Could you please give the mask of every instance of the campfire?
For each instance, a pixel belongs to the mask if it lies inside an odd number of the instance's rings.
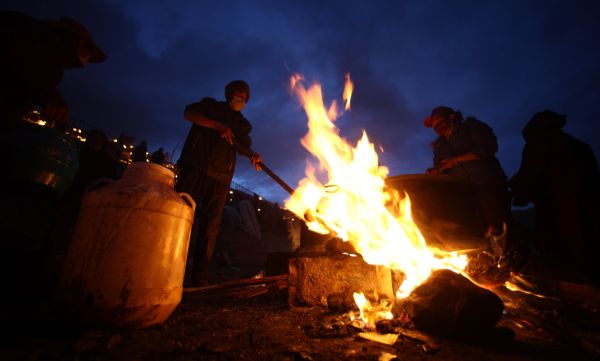
[[[481,301],[490,307],[479,312],[471,310],[471,317],[485,317],[491,308],[494,313],[483,322],[496,324],[502,312],[502,301],[492,293],[475,285],[468,280],[467,266],[469,262],[466,252],[456,251],[449,252],[429,245],[414,221],[411,212],[411,201],[407,194],[386,186],[385,180],[389,173],[388,168],[379,164],[378,155],[365,130],[355,147],[342,138],[334,122],[341,114],[335,100],[326,108],[320,84],[315,83],[306,88],[302,76],[294,75],[291,79],[291,90],[298,98],[308,117],[308,132],[301,142],[318,163],[308,163],[305,177],[285,204],[287,208],[303,219],[312,231],[340,239],[350,244],[354,251],[325,259],[296,259],[290,261],[290,304],[300,303],[321,304],[331,307],[344,306],[340,310],[347,310],[349,302],[357,304],[359,314],[350,313],[350,317],[360,319],[366,329],[374,329],[377,322],[399,316],[399,312],[394,312],[395,305],[401,304],[413,311],[412,318],[419,319],[421,307],[415,300],[426,297],[437,299],[432,290],[441,289],[448,293],[448,287],[459,287],[458,293],[474,298],[454,301],[475,305]],[[342,98],[345,102],[344,111],[349,111],[353,84],[348,74]],[[361,255],[360,260],[352,259],[356,254]],[[429,279],[433,272],[436,276],[433,281]],[[320,286],[317,279],[325,278]],[[449,297],[443,298],[443,302],[450,302]],[[347,300],[350,293],[353,301]]]

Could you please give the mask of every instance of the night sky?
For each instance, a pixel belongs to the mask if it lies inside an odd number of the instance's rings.
[[[498,156],[508,177],[517,171],[524,142],[520,130],[534,113],[548,108],[569,116],[565,131],[592,145],[597,158],[600,152],[600,1],[219,1],[110,0],[106,1],[18,1],[1,1],[1,8],[22,11],[37,18],[71,17],[85,24],[108,57],[106,62],[67,72],[60,88],[70,108],[72,120],[92,124],[112,138],[124,133],[148,141],[150,151],[162,147],[178,156],[190,125],[182,116],[185,105],[207,96],[223,100],[223,86],[232,79],[245,79],[251,86],[251,99],[243,113],[253,124],[253,149],[262,154],[265,163],[293,187],[302,178],[308,154],[298,141],[306,134],[306,115],[288,89],[291,73],[302,73],[309,82],[320,81],[327,101],[341,101],[345,73],[350,73],[355,85],[351,110],[335,121],[343,136],[354,144],[365,128],[372,142],[384,150],[379,161],[390,168],[392,175],[421,173],[431,166],[433,131],[423,127],[423,119],[436,105],[447,105],[487,122],[494,130],[500,143]],[[272,201],[280,202],[288,195],[264,173],[256,173],[245,158],[240,158],[234,181]]]

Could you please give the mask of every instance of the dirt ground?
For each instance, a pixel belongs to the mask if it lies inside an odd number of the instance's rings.
[[[0,321],[0,360],[289,360],[478,360],[600,360],[600,293],[599,289],[576,286],[557,287],[556,283],[545,287],[547,299],[501,289],[496,292],[504,302],[505,310],[496,332],[477,341],[459,341],[439,338],[424,334],[406,324],[390,331],[397,340],[391,346],[365,339],[349,320],[349,316],[318,307],[288,308],[286,280],[281,278],[277,283],[264,283],[191,292],[187,289],[180,304],[166,322],[146,329],[132,330],[75,328],[65,325],[46,303],[41,317],[36,317],[34,310],[26,305],[17,310],[6,307],[0,309],[0,316],[13,315],[17,322],[10,324]],[[214,284],[250,278],[263,269],[266,257],[265,248],[277,240],[266,239],[261,245],[255,241],[222,243],[215,257],[210,280]],[[39,287],[27,287],[29,295],[21,300],[43,298],[44,294]],[[3,298],[19,298],[13,294],[3,294]],[[39,319],[31,324],[24,321],[28,318]]]
[[[287,288],[264,284],[249,286],[220,289],[209,292],[185,292],[181,303],[165,323],[141,330],[105,330],[68,328],[56,320],[33,326],[23,324],[2,337],[0,359],[5,360],[394,360],[597,360],[600,356],[600,319],[597,307],[580,298],[542,298],[505,291],[500,292],[506,308],[496,336],[475,342],[461,342],[433,337],[408,329],[392,346],[363,339],[349,321],[347,314],[335,314],[326,309],[302,307],[290,309],[287,305]],[[251,295],[262,289],[264,293],[256,297]]]

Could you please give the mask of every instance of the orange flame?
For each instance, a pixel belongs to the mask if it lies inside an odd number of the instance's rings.
[[[511,279],[504,283],[504,287],[509,290],[515,292],[519,292],[531,295],[540,298],[549,298],[542,294],[531,291],[536,288],[534,284],[530,282],[521,276],[517,274],[511,274]],[[528,290],[524,288],[530,289]]]
[[[395,297],[402,298],[408,296],[413,289],[428,278],[433,269],[448,268],[460,273],[468,263],[466,256],[429,247],[412,218],[410,201],[407,195],[402,196],[395,190],[386,188],[384,181],[389,172],[387,167],[379,165],[377,154],[365,131],[354,148],[339,135],[339,129],[332,123],[337,116],[334,103],[326,110],[320,85],[315,83],[307,89],[302,84],[302,78],[296,75],[292,77],[291,85],[308,117],[308,133],[300,142],[319,161],[318,166],[307,164],[306,177],[300,181],[296,191],[286,202],[285,206],[299,216],[304,217],[310,230],[322,233],[333,232],[345,241],[349,241],[368,264],[381,265],[400,270],[407,276]],[[348,108],[353,86],[348,75],[346,79],[347,103]]]
[[[364,323],[366,328],[371,329],[376,329],[376,321],[384,319],[392,319],[393,315],[391,310],[393,305],[385,300],[379,305],[372,305],[366,298],[363,293],[355,292],[353,296],[355,302],[359,308],[360,314],[360,318]],[[351,314],[351,319],[354,320],[354,316],[355,315]]]
[[[345,107],[345,111],[350,109],[350,104],[353,91],[354,85],[350,78],[350,73],[346,74],[346,79],[345,86],[343,94],[343,99],[346,103]]]

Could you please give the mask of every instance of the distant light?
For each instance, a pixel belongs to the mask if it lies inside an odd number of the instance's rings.
[[[263,199],[260,195],[258,198],[259,200],[263,200]]]
[[[117,143],[118,140],[117,139],[113,139],[113,142],[116,143]]]
[[[231,190],[230,189],[229,194],[234,194],[233,190]]]
[[[261,212],[261,209],[259,208],[256,210],[259,212]]]

